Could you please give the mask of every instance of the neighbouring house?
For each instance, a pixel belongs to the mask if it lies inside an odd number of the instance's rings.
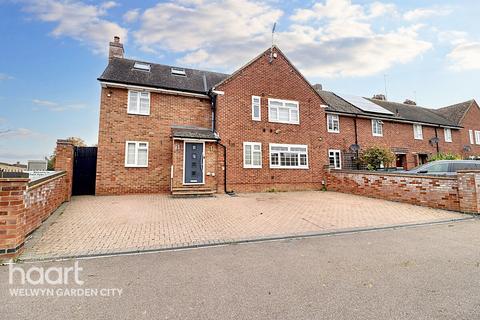
[[[457,125],[462,127],[460,135],[460,141],[462,154],[466,156],[480,158],[480,108],[475,100],[471,100],[456,104],[435,110],[435,112],[450,120]]]
[[[270,47],[231,75],[227,74],[158,64],[125,58],[123,46],[117,36],[110,44],[109,63],[99,79],[101,86],[100,118],[96,176],[96,195],[138,193],[207,194],[232,191],[245,192],[253,191],[321,189],[325,180],[325,166],[339,169],[353,167],[359,150],[376,145],[388,147],[397,155],[396,166],[407,169],[425,162],[433,154],[440,152],[463,153],[464,123],[434,110],[418,106],[412,101],[394,103],[378,97],[373,99],[343,95],[323,90],[320,85],[311,85],[287,58],[277,46]],[[478,105],[462,120],[479,123]]]
[[[440,152],[458,152],[461,148],[461,127],[456,123],[437,114],[431,109],[420,107],[411,102],[407,103],[397,103],[379,99],[368,99],[319,90],[320,95],[328,103],[325,108],[328,134],[327,143],[330,154],[337,154],[339,160],[333,162],[333,167],[353,169],[357,164],[358,150],[373,146],[382,146],[390,148],[396,155],[396,167],[408,169],[426,162],[430,155]]]
[[[3,163],[4,162],[0,163],[0,171],[9,172],[22,172],[26,170],[27,170],[27,166],[19,163],[20,162],[18,162],[14,164]]]

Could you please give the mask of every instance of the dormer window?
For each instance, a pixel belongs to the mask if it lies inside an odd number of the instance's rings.
[[[134,66],[133,68],[138,70],[145,71],[149,72],[151,66],[148,64],[143,63],[139,62],[135,62]]]
[[[186,74],[185,69],[181,68],[172,67],[171,70],[172,75],[182,76],[186,76]]]

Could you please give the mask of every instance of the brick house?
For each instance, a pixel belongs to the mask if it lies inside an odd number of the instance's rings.
[[[454,106],[436,111],[411,104],[400,104],[383,100],[345,97],[311,85],[277,47],[269,48],[231,75],[221,73],[163,65],[124,58],[124,49],[117,36],[110,45],[108,66],[98,79],[101,84],[100,117],[96,181],[96,195],[139,193],[205,194],[234,191],[243,192],[277,190],[313,190],[322,188],[325,179],[324,168],[329,165],[335,168],[347,168],[353,164],[360,148],[376,145],[388,147],[397,154],[397,167],[410,168],[426,161],[430,155],[440,152],[462,153],[465,143],[465,124],[474,129],[476,123],[480,123],[478,104],[471,102],[475,107],[462,109],[466,115],[457,119],[447,115],[454,111],[460,113]]]
[[[480,158],[480,108],[475,100],[468,100],[470,101],[463,102],[435,110],[435,112],[443,116],[462,128],[460,131],[460,140],[462,149],[461,152],[466,157],[475,157]]]
[[[406,103],[399,103],[378,99],[366,99],[359,97],[354,98],[319,89],[320,96],[328,103],[325,109],[328,135],[327,142],[329,153],[339,159],[331,164],[336,168],[353,168],[356,164],[357,148],[363,149],[373,146],[382,146],[390,148],[397,156],[395,166],[409,169],[426,162],[431,155],[440,152],[446,152],[461,153],[462,146],[461,135],[462,129],[460,125],[442,116],[431,109],[418,106],[412,102]],[[380,107],[379,109],[362,108],[361,104],[370,103]]]
[[[96,184],[96,194],[158,193],[170,191],[174,194],[209,193],[231,191],[263,191],[271,189],[320,189],[323,177],[323,166],[327,160],[322,140],[326,131],[323,112],[318,106],[324,103],[320,96],[276,46],[268,49],[232,75],[149,63],[123,58],[123,48],[117,36],[110,45],[109,64],[99,79],[101,86],[100,118]]]

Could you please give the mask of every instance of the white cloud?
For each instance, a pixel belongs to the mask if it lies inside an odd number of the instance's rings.
[[[0,130],[0,139],[26,139],[39,137],[42,135],[38,133],[26,128],[18,128],[16,129],[4,129]]]
[[[41,109],[37,107],[42,107],[46,108],[50,111],[57,112],[61,112],[71,110],[85,109],[86,105],[81,103],[67,104],[61,104],[57,102],[47,100],[37,99],[33,99],[32,102],[34,105],[39,106],[32,109],[35,111],[41,111],[39,110]]]
[[[96,53],[101,53],[106,54],[108,51],[108,43],[116,35],[120,36],[125,43],[127,39],[127,30],[123,28],[116,23],[104,19],[108,10],[116,6],[116,2],[110,1],[95,5],[88,4],[78,1],[33,0],[27,0],[24,9],[32,14],[41,21],[55,23],[56,25],[51,34],[56,37],[68,36],[87,45]]]
[[[411,61],[429,49],[433,44],[420,39],[419,31],[422,25],[412,24],[390,30],[375,30],[374,22],[380,17],[401,17],[397,7],[390,3],[375,2],[367,5],[354,4],[347,0],[329,0],[315,3],[311,7],[295,10],[289,18],[291,24],[287,26],[279,25],[276,35],[276,42],[280,47],[307,76],[365,76],[380,72],[397,64]],[[145,11],[140,17],[141,27],[134,35],[137,43],[143,50],[159,53],[172,51],[179,55],[178,63],[211,69],[218,68],[228,71],[233,71],[269,46],[272,24],[284,15],[282,11],[274,7],[275,2],[254,2],[250,0],[219,0],[211,2],[186,0],[175,3],[171,2],[161,3]]]
[[[466,42],[458,45],[450,52],[447,56],[451,63],[450,68],[455,71],[474,70],[480,70],[480,42]]]
[[[469,36],[467,32],[455,30],[451,30],[447,31],[438,31],[438,40],[441,42],[445,42],[454,45],[456,45],[467,42],[469,38]]]
[[[135,22],[138,18],[140,14],[140,9],[134,9],[127,11],[123,16],[123,20],[127,23],[131,23]]]
[[[424,8],[419,8],[405,12],[403,16],[405,20],[409,21],[413,21],[425,19],[435,16],[447,16],[453,11],[451,7],[445,7],[436,6],[438,7]]]
[[[141,28],[133,34],[137,42],[143,50],[160,53],[166,51],[186,54],[181,61],[193,64],[207,63],[211,67],[237,67],[249,57],[256,55],[259,51],[268,45],[272,26],[283,14],[281,10],[273,8],[269,4],[247,0],[220,0],[216,1],[188,1],[160,3],[153,7],[144,11],[141,17]]]
[[[13,79],[13,77],[9,75],[4,73],[0,73],[0,81],[9,80]]]

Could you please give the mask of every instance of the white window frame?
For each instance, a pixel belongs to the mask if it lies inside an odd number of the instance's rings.
[[[450,128],[444,128],[444,134],[445,142],[450,143],[452,142],[452,132]]]
[[[414,139],[417,140],[423,140],[423,126],[419,124],[413,124]],[[419,131],[415,128],[420,128]]]
[[[339,115],[335,114],[327,114],[327,129],[329,133],[340,133],[340,124]],[[337,124],[337,128],[335,128],[335,121]],[[333,126],[330,126],[331,125]]]
[[[150,92],[148,91],[132,90],[128,90],[127,105],[127,112],[128,114],[141,115],[150,115],[151,97]],[[141,94],[147,93],[148,95],[148,108],[147,112],[140,112],[140,106]],[[137,94],[137,99],[135,109],[132,108],[135,107],[130,104],[130,97],[132,92],[136,92]]]
[[[375,137],[383,137],[383,121],[378,119],[373,119],[371,120],[372,128],[372,135]],[[380,128],[380,132],[376,132],[375,128]]]
[[[261,121],[261,97],[259,96],[252,96],[252,120],[255,121]],[[258,107],[258,117],[255,117],[255,108]],[[254,101],[257,99],[258,99],[258,104]]]
[[[329,149],[328,151],[329,167],[330,165],[330,161],[331,153],[333,153],[334,161],[334,167],[331,167],[331,168],[339,170],[342,169],[342,155],[341,150],[333,149]],[[339,156],[339,163],[337,163],[335,155],[337,152]]]
[[[469,135],[470,143],[471,145],[475,144],[474,136],[474,132],[473,130],[469,130]]]
[[[262,160],[262,144],[257,142],[244,142],[243,145],[243,167],[246,168],[255,169],[262,168],[263,161]],[[253,159],[254,153],[259,152],[254,150],[255,145],[260,147],[260,164],[258,165],[254,165],[253,163]],[[246,161],[246,147],[247,145],[251,147],[250,155],[251,163],[252,164],[247,164]]]
[[[269,98],[268,101],[268,116],[269,122],[281,123],[290,124],[299,124],[300,122],[300,117],[299,102],[297,101],[285,100]],[[271,116],[271,102],[276,102],[281,103],[283,104],[283,108],[288,108],[289,110],[289,120],[287,121],[283,121],[279,120],[279,111],[277,107],[276,115],[276,119],[272,119]],[[293,110],[296,109],[298,117],[298,121],[293,121],[291,120],[292,116],[292,110]],[[287,107],[285,106],[286,103],[295,104],[297,108]]]
[[[475,130],[475,143],[476,145],[480,145],[480,131]]]
[[[149,143],[145,141],[126,141],[125,146],[125,167],[129,167],[144,168],[148,167],[149,157]],[[146,149],[147,153],[146,156],[146,160],[147,160],[145,165],[139,165],[138,162],[138,155],[139,145],[141,144],[146,144]],[[135,163],[133,164],[129,164],[128,161],[128,145],[131,144],[135,144]]]
[[[308,145],[290,144],[280,144],[270,143],[269,146],[269,160],[270,168],[279,169],[309,169]],[[289,149],[283,152],[292,153],[297,153],[298,157],[298,165],[296,166],[283,166],[281,165],[280,156],[281,151],[272,151],[272,147],[282,147],[287,148]],[[273,165],[272,162],[272,154],[277,154],[278,152],[278,165]],[[301,166],[300,161],[300,155],[305,153],[306,157],[306,164]],[[293,148],[305,148],[306,150],[305,152],[293,151],[290,150]]]

